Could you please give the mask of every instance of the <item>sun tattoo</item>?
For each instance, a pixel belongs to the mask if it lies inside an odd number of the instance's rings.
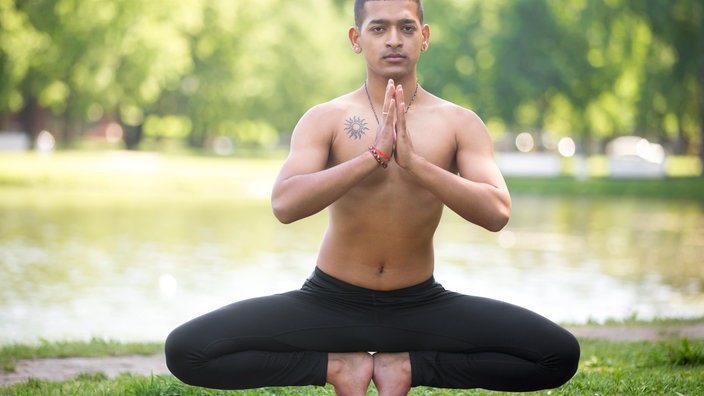
[[[366,120],[357,116],[352,116],[345,121],[345,130],[350,138],[359,139],[369,130]]]

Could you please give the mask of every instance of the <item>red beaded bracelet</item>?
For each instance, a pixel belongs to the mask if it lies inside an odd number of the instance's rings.
[[[390,157],[378,149],[373,145],[371,145],[368,150],[377,162],[382,168],[387,168]]]
[[[383,159],[387,161],[387,162],[391,160],[391,157],[380,150],[374,146],[372,146]]]

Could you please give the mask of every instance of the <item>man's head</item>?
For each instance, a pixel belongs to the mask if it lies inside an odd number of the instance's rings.
[[[386,0],[355,0],[354,5],[354,10],[355,24],[359,29],[362,25],[366,16],[365,11],[365,4],[370,1],[388,1]],[[404,0],[407,1],[413,1],[417,4],[418,14],[417,16],[422,26],[424,18],[424,13],[423,9],[422,0]]]
[[[356,15],[359,25],[349,28],[349,38],[355,53],[363,53],[367,63],[368,74],[378,75],[385,79],[393,78],[395,80],[414,75],[416,65],[422,52],[427,51],[430,34],[430,27],[422,24],[422,15],[421,0],[355,0],[355,9],[362,9]]]

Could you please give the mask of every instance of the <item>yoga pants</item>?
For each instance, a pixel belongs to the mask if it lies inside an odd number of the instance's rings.
[[[275,386],[325,385],[328,352],[410,352],[413,385],[447,388],[481,388],[505,391],[528,391],[558,387],[570,379],[576,371],[580,352],[578,343],[574,336],[554,323],[528,310],[496,300],[464,295],[446,290],[432,278],[418,285],[393,291],[375,291],[347,284],[316,269],[300,290],[237,302],[194,319],[175,329],[166,339],[166,358],[170,372],[187,384],[222,389],[240,389]]]

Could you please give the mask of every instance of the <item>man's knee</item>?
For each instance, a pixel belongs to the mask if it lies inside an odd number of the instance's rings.
[[[558,353],[560,365],[558,365],[559,369],[555,371],[555,375],[553,377],[553,383],[549,385],[552,389],[563,385],[571,379],[576,374],[578,367],[581,351],[580,346],[578,341],[571,333],[567,333],[560,345],[560,350]]]
[[[194,370],[198,360],[198,354],[189,347],[189,337],[182,328],[177,328],[169,334],[166,339],[164,348],[166,364],[170,372],[176,377],[183,382],[190,385],[198,385],[194,374],[196,370]]]

